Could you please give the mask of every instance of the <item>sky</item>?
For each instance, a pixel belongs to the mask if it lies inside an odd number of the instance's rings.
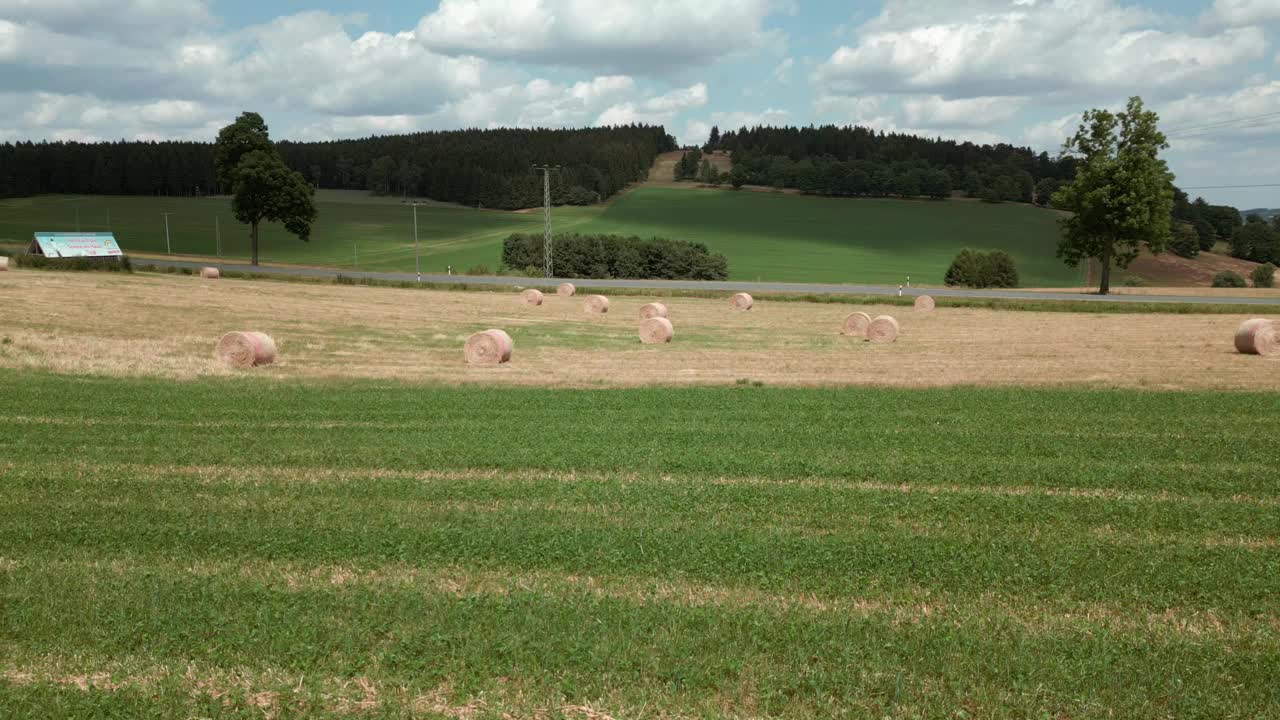
[[[263,113],[275,139],[318,140],[461,127],[608,125],[635,122],[661,124],[682,143],[702,144],[712,126],[846,124],[980,142],[1008,142],[1056,154],[1086,108],[1120,108],[1130,95],[1139,95],[1157,112],[1172,144],[1165,154],[1180,186],[1209,200],[1243,208],[1280,206],[1280,188],[1215,188],[1211,186],[1280,184],[1280,0],[892,0],[823,3],[806,0],[399,0],[0,0],[0,140],[211,139],[243,109]]]

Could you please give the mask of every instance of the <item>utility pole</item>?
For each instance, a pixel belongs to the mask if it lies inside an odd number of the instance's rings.
[[[169,216],[176,213],[167,212],[166,213],[162,213],[165,223],[166,249],[168,254],[172,254],[170,239],[169,224]]]
[[[551,217],[550,190],[550,171],[558,170],[560,166],[552,166],[542,165],[533,167],[534,171],[542,171],[544,183],[543,193],[544,207],[544,271],[547,278],[553,277],[553,247]]]
[[[420,261],[418,231],[417,209],[418,205],[416,201],[413,205],[413,219],[415,250],[415,266],[417,274],[417,282],[421,284],[422,280]]]

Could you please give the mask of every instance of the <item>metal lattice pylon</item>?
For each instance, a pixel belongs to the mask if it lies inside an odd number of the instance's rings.
[[[551,220],[550,171],[559,167],[557,166],[535,166],[534,169],[542,172],[544,183],[543,191],[544,217],[544,276],[550,278],[554,276],[553,248],[553,241]]]

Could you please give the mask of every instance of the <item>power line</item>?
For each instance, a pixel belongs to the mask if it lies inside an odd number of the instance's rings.
[[[1280,116],[1280,112],[1272,112],[1259,115],[1249,116],[1193,126],[1188,126],[1174,129],[1166,132],[1166,136],[1171,136],[1223,126],[1228,126],[1240,123],[1250,122]]]
[[[1275,125],[1280,122],[1280,117],[1273,121],[1257,121],[1243,125],[1230,126],[1207,130],[1194,133],[1181,135],[1170,138],[1172,140],[1182,140],[1214,135],[1232,131],[1236,131],[1268,126]]]

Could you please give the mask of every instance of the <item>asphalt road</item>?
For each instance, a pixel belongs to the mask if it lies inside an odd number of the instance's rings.
[[[569,279],[576,284],[590,287],[671,290],[705,290],[739,292],[760,292],[866,295],[897,295],[901,290],[897,286],[724,281]],[[1198,303],[1233,305],[1280,305],[1280,298],[1210,297],[1156,295],[1113,295],[1103,296],[1073,292],[1050,292],[1007,290],[977,290],[942,288],[902,288],[901,293],[908,296],[923,294],[940,297],[1127,302]],[[215,266],[224,271],[290,276],[365,278],[393,282],[413,281],[418,277],[412,273],[370,272],[294,266],[266,265],[253,266],[241,263],[218,263],[140,258],[138,264],[162,267],[195,268]],[[540,278],[423,274],[420,281],[434,283],[453,283],[484,286],[521,286],[554,284],[565,280]]]

